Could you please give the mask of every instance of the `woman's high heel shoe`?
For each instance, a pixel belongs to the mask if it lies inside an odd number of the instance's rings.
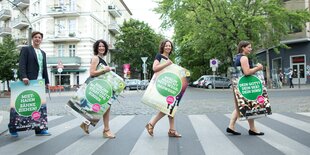
[[[174,129],[169,129],[168,134],[169,137],[176,137],[177,138],[182,137],[181,134],[180,134]]]
[[[152,124],[148,123],[145,127],[147,130],[150,136],[153,136],[153,132],[154,126]]]
[[[80,126],[86,134],[89,134],[89,125],[88,125],[84,123],[83,122]]]
[[[110,133],[110,129],[105,130],[103,131],[103,135],[105,138],[114,139],[116,136],[112,133]]]

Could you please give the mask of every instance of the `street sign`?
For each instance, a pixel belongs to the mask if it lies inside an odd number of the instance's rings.
[[[62,68],[58,68],[57,70],[60,74],[63,70]]]
[[[57,66],[58,69],[61,68],[63,69],[64,68],[63,64],[61,60],[59,60]]]
[[[148,57],[141,57],[141,59],[143,62],[144,63],[147,61]]]
[[[211,68],[216,67],[217,69],[218,65],[218,60],[216,59],[211,59],[210,62],[210,67],[213,67]]]

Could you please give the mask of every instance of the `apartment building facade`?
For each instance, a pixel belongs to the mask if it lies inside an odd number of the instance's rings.
[[[32,28],[32,31],[41,31],[44,35],[43,41],[40,48],[45,51],[47,55],[47,63],[50,82],[51,85],[57,85],[72,86],[82,84],[89,75],[90,60],[93,55],[92,45],[97,39],[102,39],[108,42],[109,46],[109,53],[105,59],[110,66],[115,67],[111,60],[111,56],[115,50],[114,44],[115,38],[120,32],[120,27],[124,21],[129,20],[132,14],[126,5],[123,0],[92,0],[88,1],[82,0],[2,0],[0,3],[1,7],[0,16],[0,38],[10,34],[15,41],[18,48],[27,45],[29,41],[29,28]],[[62,68],[60,73],[58,68]]]
[[[281,70],[284,73],[288,73],[289,69],[293,69],[294,74],[293,75],[293,83],[298,84],[310,84],[310,22],[308,22],[305,27],[301,28],[297,28],[292,25],[291,30],[287,38],[283,39],[281,42],[285,44],[291,48],[287,49],[280,49],[280,53],[278,55],[272,48],[268,51],[262,51],[257,53],[258,59],[263,62],[269,61],[270,69],[269,71],[272,79],[274,81],[278,80],[278,75]],[[286,8],[293,10],[298,9],[306,9],[309,11],[310,4],[310,0],[284,0]],[[267,60],[268,56],[270,58]]]

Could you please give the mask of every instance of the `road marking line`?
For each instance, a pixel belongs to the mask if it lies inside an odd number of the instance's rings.
[[[50,136],[37,136],[33,135],[19,140],[15,142],[11,143],[0,148],[1,155],[2,154],[11,154],[13,149],[14,151],[14,153],[19,154],[27,150],[45,142],[65,132],[70,130],[75,127],[79,125],[80,121],[80,119],[75,119],[67,122],[65,122],[57,126],[51,128],[50,127],[49,132],[53,134]]]
[[[158,122],[154,128],[154,137],[151,137],[148,133],[146,129],[144,131],[141,135],[133,148],[130,153],[132,155],[138,154],[149,155],[166,155],[168,154],[168,150],[169,138],[167,134],[168,134],[169,126],[169,122],[167,118],[165,118],[167,117],[163,118],[159,121]]]
[[[206,154],[227,154],[228,151],[230,155],[231,154],[243,154],[227,137],[206,115],[189,115],[189,118],[194,128],[197,135],[199,135],[198,138],[202,146],[205,153]]]
[[[256,137],[260,138],[277,149],[285,154],[309,154],[310,150],[310,148],[300,143],[295,141],[296,140],[291,139],[284,135],[256,121],[255,123],[256,127],[265,132],[266,135],[262,136],[258,136]],[[246,121],[238,121],[238,124],[247,129],[248,127],[248,122]],[[230,115],[226,114],[226,117],[230,118]]]
[[[64,149],[56,154],[59,155],[78,154],[84,155],[82,154],[91,154],[93,153],[101,146],[110,139],[106,138],[103,138],[102,132],[103,130],[103,125],[102,125],[88,135],[86,135],[82,138],[77,141]],[[117,116],[110,121],[110,127],[115,133],[117,132],[127,124],[130,120],[134,118],[134,116]],[[82,132],[81,130],[81,134],[83,134]],[[80,121],[79,124],[81,123]]]

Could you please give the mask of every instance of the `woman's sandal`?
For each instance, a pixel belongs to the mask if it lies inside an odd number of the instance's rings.
[[[89,134],[89,125],[88,125],[84,123],[83,122],[80,126],[86,134]]]
[[[149,123],[145,126],[150,136],[153,136],[153,132],[154,126],[151,124]]]
[[[174,129],[169,129],[168,136],[171,137],[176,137],[177,138],[182,137],[181,134],[180,134]]]
[[[115,137],[115,135],[109,131],[111,130],[109,129],[103,131],[103,135],[105,138],[114,139]]]

